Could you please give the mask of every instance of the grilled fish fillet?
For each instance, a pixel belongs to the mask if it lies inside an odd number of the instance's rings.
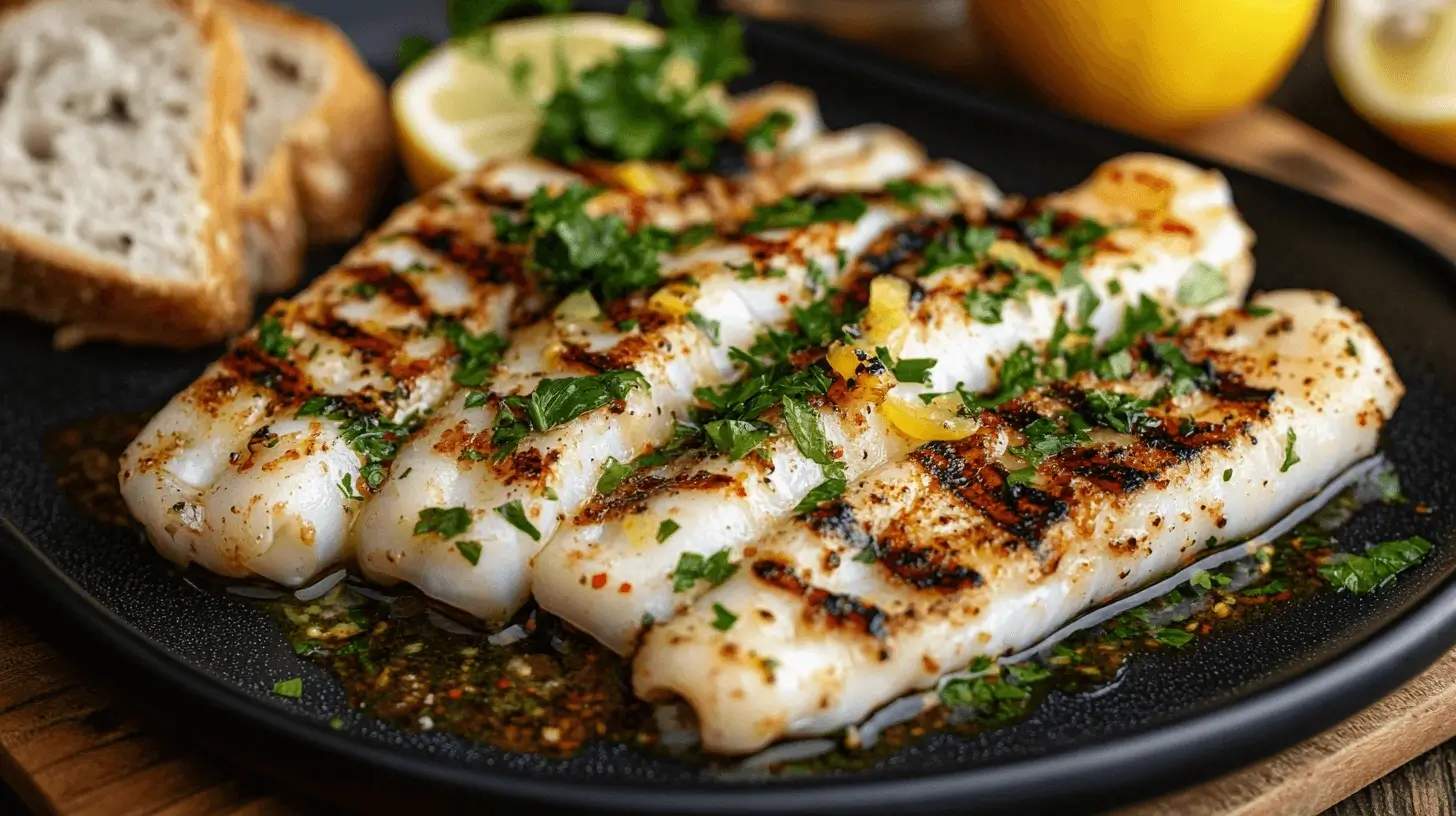
[[[646,699],[683,698],[699,716],[705,749],[732,754],[754,751],[784,736],[822,734],[859,721],[878,706],[981,657],[1027,648],[1082,611],[1127,593],[1189,561],[1211,542],[1240,539],[1262,530],[1357,460],[1371,453],[1404,391],[1389,359],[1370,329],[1327,293],[1286,291],[1256,297],[1267,317],[1236,310],[1193,323],[1173,343],[1194,367],[1208,365],[1215,376],[1187,394],[1160,399],[1124,434],[1098,417],[1096,393],[1108,390],[1147,397],[1170,380],[1166,352],[1144,346],[1141,356],[1160,372],[1110,382],[1088,375],[1036,391],[984,415],[981,430],[964,440],[929,444],[855,485],[843,500],[788,523],[755,544],[755,553],[730,580],[703,596],[685,613],[648,631],[634,665],[634,689]],[[1094,425],[1089,439],[1046,457],[1030,483],[1011,487],[1007,476],[1027,463],[1008,449],[1024,444],[1029,422],[1076,412]]]
[[[667,442],[693,402],[695,388],[718,385],[738,375],[729,349],[748,347],[760,332],[787,328],[794,308],[810,303],[823,285],[835,285],[865,247],[891,224],[913,214],[889,201],[871,206],[858,221],[825,223],[714,242],[667,262],[680,276],[689,274],[697,286],[669,283],[652,295],[606,306],[601,317],[578,319],[549,318],[519,332],[490,386],[490,397],[457,394],[403,450],[393,466],[395,474],[366,508],[357,529],[359,563],[366,576],[381,583],[410,582],[430,596],[481,618],[498,621],[514,613],[530,595],[530,558],[555,534],[559,519],[572,516],[591,495],[608,460],[627,461]],[[497,454],[492,438],[503,395],[531,395],[544,379],[587,376],[628,369],[644,377],[644,387],[543,433],[532,434],[512,452]],[[444,535],[414,527],[433,508],[460,508],[470,516],[469,527]],[[960,208],[983,212],[996,194],[985,182]],[[877,161],[900,167],[906,155],[893,145]],[[964,177],[963,171],[929,167],[921,178]],[[519,501],[519,518],[503,512]],[[663,312],[659,299],[673,307]]]
[[[1022,302],[1006,302],[998,324],[972,318],[965,304],[966,294],[999,280],[974,267],[956,267],[917,280],[924,293],[904,325],[882,341],[900,358],[935,358],[928,386],[900,385],[889,397],[900,406],[919,405],[917,391],[947,392],[960,385],[975,393],[993,388],[998,365],[1022,344],[1044,345],[1055,332],[1061,315],[1075,325],[1082,310],[1099,343],[1120,330],[1126,309],[1147,297],[1185,318],[1221,310],[1241,301],[1251,280],[1250,233],[1235,212],[1223,177],[1168,158],[1135,154],[1106,163],[1087,183],[1043,202],[1049,209],[1116,226],[1081,261],[1081,275],[1098,301],[1088,312],[1082,286],[1065,287],[1053,294],[1033,290]],[[707,586],[704,581],[689,589],[675,585],[674,572],[685,555],[739,560],[745,547],[788,516],[825,475],[786,432],[768,440],[760,455],[734,460],[726,456],[690,455],[663,471],[640,473],[609,496],[596,497],[536,556],[532,580],[537,603],[620,653],[630,652],[645,622],[668,619]],[[872,377],[857,377],[856,388],[841,382],[818,409],[818,420],[852,480],[908,453],[917,442],[887,419],[883,389],[876,390]],[[911,279],[920,268],[927,240],[908,229],[877,248]],[[1024,265],[1037,264],[1054,280],[1060,271],[1038,260],[1023,234],[1025,220],[1005,223],[998,247]],[[1179,305],[1179,292],[1199,264],[1205,264],[1226,288],[1192,306]],[[659,527],[670,519],[677,531],[659,542]]]
[[[351,560],[349,528],[384,471],[380,456],[402,443],[409,419],[435,409],[456,389],[451,381],[458,350],[436,330],[442,321],[456,322],[470,335],[505,334],[549,305],[523,271],[519,248],[496,244],[491,216],[544,188],[558,190],[577,183],[605,188],[588,206],[596,217],[615,212],[634,224],[678,229],[699,223],[739,224],[757,205],[818,184],[811,171],[819,168],[872,190],[924,156],[914,144],[872,129],[828,136],[838,161],[829,167],[807,167],[796,154],[816,148],[813,133],[761,172],[734,178],[685,174],[673,167],[652,165],[590,166],[569,170],[530,158],[494,164],[451,182],[397,211],[377,233],[296,298],[275,305],[264,320],[155,417],[121,457],[122,496],[161,554],[181,564],[195,563],[226,576],[267,578],[290,586],[303,584],[327,567]]]

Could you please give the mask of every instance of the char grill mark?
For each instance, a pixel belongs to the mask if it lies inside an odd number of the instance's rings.
[[[883,640],[886,635],[887,614],[878,607],[850,596],[831,592],[810,585],[799,576],[792,566],[773,559],[760,559],[753,564],[752,571],[757,579],[768,585],[804,599],[803,619],[807,622],[820,621],[835,628],[852,628],[863,632],[878,640]]]
[[[907,261],[918,259],[929,245],[946,228],[946,220],[926,220],[922,219],[896,226],[875,241],[871,248],[858,259],[856,265],[864,274],[871,276],[890,273]]]
[[[355,279],[358,283],[372,286],[377,292],[378,296],[383,296],[400,307],[413,311],[419,311],[423,306],[423,300],[407,277],[396,273],[388,266],[381,264],[372,264],[367,266],[349,267],[344,271]]]
[[[478,283],[503,284],[512,283],[524,285],[528,283],[522,264],[523,246],[505,245],[492,241],[484,244],[471,241],[455,228],[427,223],[422,223],[397,235],[411,238],[424,248],[462,268],[471,279]]]
[[[930,546],[922,546],[912,541],[911,537],[893,527],[876,537],[856,518],[851,507],[843,501],[837,501],[815,511],[807,519],[810,526],[823,538],[843,541],[848,549],[858,552],[867,549],[874,553],[876,563],[896,579],[921,590],[935,590],[950,592],[979,586],[983,579],[974,569],[955,563],[956,552],[949,542],[938,541]]]
[[[1098,446],[1075,448],[1060,452],[1049,461],[1046,471],[1054,481],[1066,481],[1055,479],[1056,474],[1071,474],[1086,479],[1108,493],[1127,494],[1138,490],[1149,481],[1157,477],[1159,469],[1150,471],[1138,468],[1120,461],[1125,451]]]
[[[1068,507],[1066,502],[1028,485],[1007,483],[1005,468],[988,460],[981,444],[982,436],[977,434],[959,442],[934,442],[923,446],[912,453],[912,458],[942,487],[1016,539],[1034,548],[1039,546],[1047,527],[1067,517]]]
[[[714,474],[700,471],[665,477],[649,472],[640,472],[623,481],[616,490],[607,495],[597,494],[577,514],[572,523],[583,526],[602,523],[616,519],[645,512],[650,499],[660,494],[675,493],[697,490],[706,491],[729,487],[735,484],[735,478],[726,474]]]

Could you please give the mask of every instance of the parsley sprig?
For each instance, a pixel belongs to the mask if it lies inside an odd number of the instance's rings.
[[[543,379],[529,395],[511,395],[502,398],[492,435],[493,459],[500,460],[514,451],[524,437],[533,431],[545,432],[615,401],[623,400],[636,388],[649,389],[648,381],[639,373],[630,369],[572,378]]]

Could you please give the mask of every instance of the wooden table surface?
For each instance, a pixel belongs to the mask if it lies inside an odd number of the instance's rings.
[[[1404,152],[1358,119],[1341,100],[1328,76],[1319,47],[1309,48],[1273,99],[1275,105],[1447,204],[1456,205],[1456,172]],[[1408,763],[1326,811],[1326,816],[1456,816],[1456,740],[1451,740]],[[208,784],[168,810],[195,812],[228,811],[237,803],[250,803],[258,793],[271,790],[270,786],[231,769],[224,772],[215,769],[200,776]],[[1446,231],[1403,208],[1397,195],[1386,209],[1383,201],[1371,206],[1375,210],[1389,209],[1388,215],[1456,254],[1456,231]],[[0,592],[0,640],[34,638],[4,594]],[[125,739],[153,739],[131,725],[132,712],[113,713],[109,707],[102,711],[123,721],[108,723]],[[12,790],[0,784],[0,813],[23,812],[25,808]],[[106,682],[83,674],[87,678],[76,691],[85,696],[93,687],[105,696]],[[292,812],[294,801],[269,797],[269,812]],[[105,800],[91,802],[88,811],[106,814],[116,812]],[[159,775],[176,763],[192,764],[197,760],[188,755],[163,762]],[[1207,136],[1208,151],[1215,154],[1223,147],[1221,134]],[[1231,808],[1230,813],[1269,812],[1267,801],[1263,810]],[[0,680],[12,667],[0,660]],[[75,671],[70,666],[60,666],[57,671]],[[1276,174],[1279,168],[1272,166],[1265,170]]]

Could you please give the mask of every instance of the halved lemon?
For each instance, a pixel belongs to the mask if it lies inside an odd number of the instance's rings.
[[[540,108],[555,89],[560,65],[573,77],[613,57],[620,47],[649,47],[662,43],[663,33],[658,27],[632,18],[606,14],[581,13],[530,18],[497,24],[470,40],[449,42],[435,49],[397,80],[392,90],[393,113],[406,172],[419,190],[430,188],[489,159],[527,154],[534,142],[541,122]]]
[[[1456,165],[1456,3],[1449,0],[1337,0],[1332,5],[1327,50],[1335,79],[1349,103],[1375,126],[1411,150],[1436,160]]]

